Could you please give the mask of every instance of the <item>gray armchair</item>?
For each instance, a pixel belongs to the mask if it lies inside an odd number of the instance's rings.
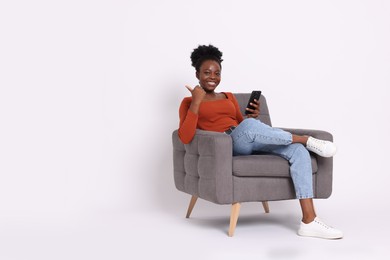
[[[174,182],[177,189],[188,194],[192,195],[186,216],[188,219],[198,198],[218,204],[232,204],[228,235],[233,236],[237,222],[241,203],[246,202],[262,202],[265,212],[269,213],[268,201],[295,199],[296,197],[289,171],[289,162],[281,157],[268,154],[263,154],[244,156],[232,156],[232,141],[230,136],[222,133],[198,130],[192,142],[184,145],[179,139],[177,129],[172,133],[173,149]],[[332,189],[333,158],[324,158],[311,153],[313,176],[314,198],[327,198],[331,195]],[[331,133],[319,130],[291,129],[283,128],[295,134],[310,135],[316,138],[333,141]],[[259,119],[266,124],[271,125],[270,115],[265,97],[262,95],[260,99],[260,112]],[[239,93],[235,95],[239,103],[242,114],[251,93]]]

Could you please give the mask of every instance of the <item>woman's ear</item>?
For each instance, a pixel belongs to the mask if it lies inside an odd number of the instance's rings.
[[[196,77],[199,81],[199,73],[200,72],[196,71]]]

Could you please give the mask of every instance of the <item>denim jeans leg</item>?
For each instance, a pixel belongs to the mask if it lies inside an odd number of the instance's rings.
[[[293,181],[297,199],[313,198],[312,168],[310,155],[306,148],[301,144],[292,144],[292,134],[277,128],[273,128],[255,119],[250,118],[241,122],[231,134],[233,142],[233,155],[249,155],[255,152],[265,152],[274,154],[282,157],[289,161],[290,165],[290,174]]]
[[[233,155],[247,155],[252,154],[253,151],[261,149],[261,147],[269,145],[287,145],[292,143],[292,134],[277,128],[274,128],[267,125],[258,120],[252,118],[248,118],[241,122],[234,131],[230,134],[232,138],[233,142]]]
[[[294,187],[296,194],[297,199],[314,198],[313,187],[313,181],[311,159],[310,155],[308,151],[302,144],[295,143],[285,146],[269,146],[265,149],[263,149],[263,152],[271,153],[282,157],[289,161],[290,165],[290,175],[293,181]]]

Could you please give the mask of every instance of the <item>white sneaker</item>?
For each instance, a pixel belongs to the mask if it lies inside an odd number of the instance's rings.
[[[313,221],[307,224],[306,224],[302,222],[298,231],[298,235],[303,236],[310,237],[314,237],[328,239],[339,239],[343,237],[343,235],[342,231],[341,231],[329,226],[323,222],[317,217]]]
[[[309,137],[306,144],[306,148],[310,151],[311,151],[323,157],[330,157],[334,156],[337,150],[337,148],[335,144],[329,141],[322,140],[311,137]]]

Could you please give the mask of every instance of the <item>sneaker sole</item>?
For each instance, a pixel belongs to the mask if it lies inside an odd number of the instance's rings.
[[[299,236],[307,237],[311,237],[327,239],[331,239],[336,240],[334,239],[339,239],[343,238],[343,235],[326,235],[319,233],[315,232],[311,232],[303,231],[299,230],[298,233]]]

